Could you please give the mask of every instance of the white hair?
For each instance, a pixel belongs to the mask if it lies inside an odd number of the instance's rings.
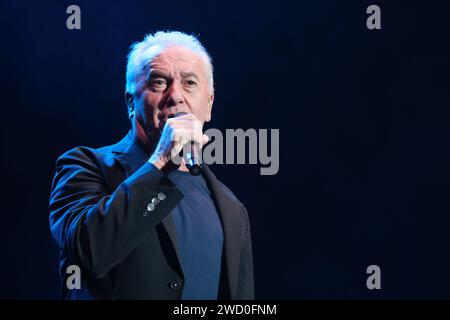
[[[204,60],[207,70],[207,76],[211,91],[214,91],[213,72],[212,59],[204,47],[196,37],[179,31],[158,31],[157,33],[146,35],[143,41],[134,43],[131,45],[127,63],[126,76],[126,91],[133,95],[141,89],[144,82],[145,82],[148,70],[148,66],[151,60],[155,56],[155,52],[159,52],[163,49],[172,46],[179,46],[187,48],[191,50]]]

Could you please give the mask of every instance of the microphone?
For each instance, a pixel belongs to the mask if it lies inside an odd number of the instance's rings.
[[[183,150],[187,152],[183,152],[183,157],[185,161],[187,167],[191,175],[196,176],[200,174],[201,170],[201,150],[198,145],[191,141],[188,145],[189,146],[184,146]],[[175,118],[184,115],[189,114],[186,112],[177,112],[173,117]]]

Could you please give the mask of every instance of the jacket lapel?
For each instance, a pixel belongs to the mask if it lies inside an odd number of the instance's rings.
[[[241,247],[241,242],[242,236],[240,232],[242,230],[241,217],[242,205],[237,201],[229,190],[217,179],[208,166],[204,164],[202,167],[202,173],[207,183],[212,195],[223,226],[224,238],[224,247],[229,287],[232,299],[234,297],[237,287],[240,260],[240,255],[239,251]]]

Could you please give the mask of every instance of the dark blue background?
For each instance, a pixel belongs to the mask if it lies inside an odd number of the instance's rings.
[[[114,143],[125,134],[129,126],[123,97],[126,55],[130,44],[143,38],[144,34],[162,29],[177,29],[198,35],[214,59],[216,90],[212,128],[279,128],[281,137],[280,170],[276,176],[260,176],[257,165],[216,165],[213,170],[247,206],[252,225],[257,298],[450,298],[449,136],[450,78],[450,2],[446,1],[234,1],[129,1],[2,1],[1,12],[1,169],[0,298],[56,298],[58,294],[57,249],[50,236],[48,224],[48,197],[56,158],[65,151],[78,145],[97,147]],[[366,28],[366,7],[377,3],[382,9],[382,30],[370,31]],[[71,3],[81,6],[82,30],[72,32],[66,28],[66,9]],[[382,290],[369,291],[366,287],[366,266],[378,264],[382,272]]]

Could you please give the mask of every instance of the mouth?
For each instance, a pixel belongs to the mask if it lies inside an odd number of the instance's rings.
[[[157,117],[158,117],[159,122],[164,126],[165,122],[167,122],[167,120],[174,117],[178,114],[181,115],[181,114],[185,114],[188,112],[183,112],[174,108],[173,109],[175,110],[168,111],[170,110],[166,109],[163,111],[159,112]]]
[[[160,123],[165,123],[166,121],[174,116],[175,115],[171,113],[169,114],[159,113],[158,116],[157,116]]]
[[[167,120],[173,117],[174,117],[175,113],[167,113],[161,112],[157,114],[158,123],[158,127],[159,129],[163,129]]]

